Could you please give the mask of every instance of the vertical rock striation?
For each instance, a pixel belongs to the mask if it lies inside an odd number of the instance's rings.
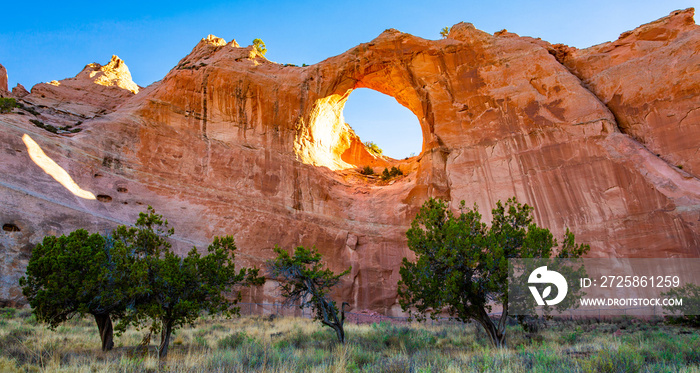
[[[694,9],[673,12],[669,16],[622,34],[618,40],[598,45],[582,50],[569,49],[559,54],[559,60],[581,79],[588,88],[607,105],[614,114],[621,131],[644,144],[648,149],[674,166],[679,166],[696,177],[700,175],[700,147],[697,140],[700,133],[700,55],[700,28],[693,19]]]
[[[146,88],[131,91],[124,73],[112,75],[101,67],[89,66],[75,78],[33,88],[26,100],[37,105],[43,98],[60,111],[82,105],[83,132],[69,135],[54,135],[29,123],[27,115],[7,115],[0,117],[0,141],[7,145],[0,164],[0,219],[24,227],[20,232],[0,233],[1,250],[7,253],[4,270],[0,297],[13,304],[23,301],[12,284],[22,272],[28,249],[46,234],[66,233],[81,226],[102,232],[120,223],[129,223],[150,204],[176,227],[175,245],[183,254],[193,245],[203,248],[214,235],[235,234],[242,263],[257,266],[273,255],[272,246],[316,245],[335,272],[353,266],[338,295],[356,308],[399,313],[395,292],[401,258],[410,256],[404,233],[421,204],[429,197],[447,198],[455,208],[461,199],[477,205],[487,218],[496,201],[513,196],[534,206],[537,221],[560,237],[567,227],[576,232],[578,241],[591,243],[593,257],[700,257],[700,181],[694,176],[689,144],[670,149],[658,157],[652,144],[661,144],[659,137],[676,136],[672,126],[648,119],[644,122],[620,119],[636,111],[617,108],[596,77],[616,78],[620,103],[638,102],[629,95],[643,88],[649,112],[666,113],[674,104],[683,110],[697,104],[697,96],[680,94],[699,84],[698,74],[686,73],[687,82],[675,83],[679,93],[670,95],[626,76],[617,77],[610,64],[600,64],[608,52],[578,51],[505,32],[490,35],[462,22],[454,26],[446,39],[432,41],[391,30],[342,54],[308,67],[285,66],[268,61],[253,49],[209,35],[160,81]],[[355,88],[369,88],[391,96],[415,114],[422,128],[423,146],[420,156],[400,161],[372,156],[341,116],[345,100]],[[695,71],[694,43],[700,35],[684,11],[656,23],[677,32],[664,48],[666,54],[678,57],[673,71]],[[30,161],[21,139],[26,133],[82,188],[98,197],[88,201],[70,193]],[[388,183],[358,174],[365,165],[376,167],[399,165],[407,175]],[[662,63],[628,58],[628,62],[640,64],[660,78],[669,69]],[[247,295],[260,301],[275,296],[271,285]],[[677,126],[682,134],[698,145],[700,134]],[[683,157],[691,174],[677,168],[671,155]],[[690,128],[697,124],[691,112],[681,124]],[[59,114],[43,112],[39,116],[49,124]],[[648,24],[629,35],[647,35]],[[110,70],[119,70],[123,64],[112,59]],[[640,125],[659,130],[630,131]],[[105,100],[117,91],[116,101]],[[674,82],[658,81],[661,88]]]

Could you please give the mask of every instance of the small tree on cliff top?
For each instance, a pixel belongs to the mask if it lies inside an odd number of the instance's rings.
[[[476,206],[472,209],[466,208],[463,200],[460,206],[461,213],[457,216],[452,213],[445,202],[435,199],[427,200],[416,216],[407,232],[408,246],[417,256],[416,262],[410,262],[404,257],[400,271],[401,278],[398,291],[402,308],[422,320],[427,313],[434,317],[446,312],[456,319],[463,322],[474,320],[481,324],[495,347],[506,347],[505,328],[508,315],[508,258],[551,258],[558,243],[549,231],[534,224],[531,216],[532,208],[511,198],[504,205],[499,201],[493,211],[493,220],[490,229],[483,223]],[[563,258],[578,258],[589,250],[589,245],[575,245],[573,234],[567,230],[562,247],[557,256]],[[494,323],[489,314],[492,304],[502,304],[502,314]]]
[[[267,51],[265,43],[261,40],[261,39],[257,38],[253,40],[253,45],[256,51],[262,55],[263,56],[265,55]]]
[[[447,38],[448,35],[450,30],[450,27],[443,27],[445,28],[441,29],[440,34],[442,37],[443,38]]]
[[[383,154],[383,150],[375,143],[371,141],[366,141],[364,144],[368,151],[372,154],[380,158]]]
[[[340,282],[340,277],[349,273],[350,269],[336,275],[329,269],[323,269],[321,254],[314,249],[310,250],[300,246],[295,249],[294,255],[290,256],[287,252],[278,247],[273,248],[278,258],[267,262],[269,276],[279,280],[282,294],[287,300],[288,305],[299,302],[299,308],[310,306],[315,312],[314,319],[331,328],[335,331],[338,339],[341,343],[345,343],[344,324],[345,317],[344,308],[347,303],[343,302],[340,311],[337,307],[335,302],[329,296],[329,291]]]

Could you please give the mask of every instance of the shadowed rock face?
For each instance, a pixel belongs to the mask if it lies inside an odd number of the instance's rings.
[[[591,243],[591,257],[700,257],[700,182],[693,172],[689,143],[699,144],[698,123],[689,113],[684,136],[695,136],[682,144],[650,150],[649,142],[619,124],[628,112],[601,96],[595,72],[618,80],[617,100],[628,107],[669,108],[677,101],[680,108],[700,107],[699,96],[646,87],[647,81],[614,75],[611,64],[596,63],[616,50],[597,46],[581,51],[503,32],[493,36],[462,22],[452,28],[448,38],[434,42],[389,29],[370,42],[309,67],[284,66],[266,60],[252,49],[209,35],[163,79],[135,94],[118,86],[126,98],[101,113],[85,112],[82,133],[54,135],[27,122],[33,114],[0,116],[0,137],[5,147],[0,164],[0,224],[14,224],[22,230],[0,233],[4,257],[0,297],[8,304],[22,304],[16,285],[32,247],[46,234],[63,234],[80,227],[103,233],[121,223],[130,223],[150,204],[176,227],[175,247],[183,253],[194,245],[203,249],[214,235],[234,234],[242,265],[260,265],[273,255],[272,246],[316,245],[335,272],[353,266],[337,296],[357,308],[397,313],[396,291],[400,259],[410,255],[404,233],[421,204],[430,196],[447,198],[455,208],[461,200],[476,202],[487,220],[496,201],[513,196],[534,206],[536,220],[560,238],[567,227],[577,234],[577,241]],[[390,95],[416,115],[423,130],[423,151],[419,156],[400,161],[373,157],[340,116],[350,91],[363,86]],[[662,77],[672,60],[678,73],[698,68],[693,55],[700,35],[688,10],[641,27],[617,41],[664,32],[666,40],[626,54],[619,74],[632,74],[634,62]],[[21,137],[29,135],[53,161],[65,170],[77,186],[97,196],[94,200],[77,197],[32,162]],[[406,175],[391,182],[379,182],[356,172],[366,164],[377,168],[399,165]],[[643,114],[634,119],[654,139],[670,136],[672,125]],[[46,123],[66,117],[58,104],[55,111],[40,110],[38,118]],[[262,301],[275,296],[272,282],[247,296]],[[682,88],[699,85],[698,75],[689,74],[681,86],[659,80],[659,85]],[[64,84],[52,87],[54,97],[61,97]],[[676,162],[687,164],[691,174],[674,166]]]

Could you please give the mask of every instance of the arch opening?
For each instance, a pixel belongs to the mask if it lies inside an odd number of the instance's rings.
[[[411,162],[422,153],[424,146],[424,131],[417,116],[393,97],[372,89],[357,87],[340,93],[336,93],[316,100],[307,118],[307,124],[302,122],[301,131],[295,142],[295,151],[300,160],[304,163],[327,167],[332,170],[360,169],[364,167],[392,167]],[[353,100],[346,113],[346,104],[352,93]],[[376,151],[371,144],[375,144],[382,152]],[[346,120],[347,113],[354,120]]]
[[[354,89],[349,96],[343,111],[346,121],[365,144],[371,142],[381,149],[383,155],[396,159],[403,159],[415,156],[421,153],[423,140],[419,119],[409,110],[400,104],[392,97],[367,88]]]

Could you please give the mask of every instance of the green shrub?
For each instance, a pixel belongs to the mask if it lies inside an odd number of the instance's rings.
[[[264,345],[256,341],[253,343],[248,343],[242,346],[242,352],[240,361],[243,367],[259,371],[262,366],[266,363],[267,357],[267,351]]]
[[[374,170],[368,164],[367,166],[363,166],[365,167],[359,172],[363,175],[372,175],[374,174]]]
[[[309,343],[313,346],[320,348],[326,348],[334,345],[334,340],[335,336],[328,328],[319,329],[312,332],[309,339]]]
[[[236,349],[251,338],[244,332],[235,332],[219,340],[217,344],[219,349]]]
[[[24,105],[21,103],[17,102],[17,107],[30,113],[36,116],[40,115],[40,113],[33,108],[35,107],[28,107]]]
[[[351,364],[355,366],[355,370],[361,369],[368,365],[377,362],[378,356],[373,351],[369,351],[365,349],[353,349],[351,355]],[[350,369],[350,365],[349,363],[349,371]]]
[[[666,323],[671,324],[684,325],[694,327],[700,327],[700,286],[690,283],[688,283],[682,287],[676,288],[672,288],[667,292],[662,293],[662,295],[668,298],[683,299],[683,305],[663,306],[665,310],[669,311],[673,314],[666,317]]]
[[[544,346],[535,350],[530,353],[526,353],[521,356],[522,364],[526,367],[531,367],[533,371],[556,372],[564,371],[566,372],[575,371],[575,367],[571,366],[571,360],[566,357],[556,353],[556,351],[551,348],[545,347]]]
[[[616,351],[607,348],[600,351],[589,360],[585,371],[606,373],[629,372],[640,372],[644,364],[641,355],[635,350],[630,348],[622,347]]]
[[[398,168],[394,166],[393,165],[391,169],[385,168],[383,172],[382,171],[381,179],[386,181],[399,176],[403,175],[403,172]]]
[[[303,333],[301,329],[295,328],[291,332],[278,334],[273,340],[272,344],[276,349],[280,349],[291,348],[298,349],[306,347],[310,343],[311,337]]]
[[[357,343],[362,346],[362,350],[372,351],[391,350],[412,353],[419,351],[435,348],[437,341],[436,334],[423,329],[402,325],[396,325],[386,322],[381,322],[378,324],[372,324],[371,332],[362,335],[358,337]]]
[[[54,127],[55,126],[45,124],[41,121],[34,119],[30,119],[30,122],[37,126],[38,127],[46,130],[53,133],[58,133],[58,128]]]
[[[194,344],[199,347],[204,348],[208,348],[209,346],[208,342],[204,336],[195,336],[194,339]]]
[[[562,340],[567,344],[571,345],[575,343],[577,341],[578,337],[578,333],[576,331],[572,331],[574,332],[566,333],[562,334]]]
[[[13,108],[18,107],[16,100],[13,98],[0,98],[0,114],[5,114],[11,112]]]
[[[9,319],[15,317],[15,316],[17,313],[17,309],[8,307],[9,308],[1,308],[0,311],[0,318],[4,318]]]

